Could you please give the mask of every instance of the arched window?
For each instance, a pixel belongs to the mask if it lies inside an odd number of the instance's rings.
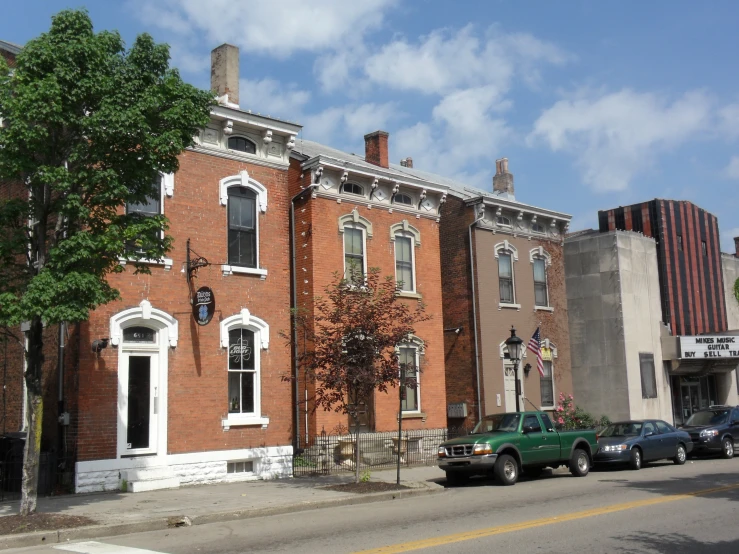
[[[548,252],[540,246],[530,251],[530,258],[533,268],[534,289],[535,297],[535,307],[549,307],[547,268],[551,263],[551,257]]]
[[[235,425],[265,425],[270,421],[261,415],[261,350],[269,348],[269,325],[262,320],[251,315],[246,308],[239,313],[224,320],[220,324],[221,346],[228,349],[227,369],[228,377],[227,392],[228,416],[223,422],[224,427]]]
[[[514,268],[513,262],[518,260],[518,253],[516,248],[506,240],[494,246],[495,256],[498,260],[498,275],[499,281],[500,303],[503,305],[516,305],[516,298]]]
[[[402,388],[401,393],[401,407],[403,413],[421,413],[420,384],[420,356],[424,354],[424,342],[417,337],[413,336],[409,340],[400,344],[397,349],[400,374],[400,379]]]
[[[364,285],[364,281],[367,269],[366,256],[366,239],[372,237],[372,225],[370,221],[360,215],[355,208],[351,213],[340,217],[339,220],[339,232],[344,235],[344,279],[352,285]]]
[[[544,234],[545,233],[545,229],[542,225],[538,223],[534,223],[533,225],[532,223],[532,232]]]
[[[359,185],[355,183],[346,183],[343,187],[343,192],[356,195],[362,196],[364,195],[363,188]]]
[[[498,225],[510,227],[511,226],[511,222],[509,218],[505,216],[496,216],[496,221]]]
[[[256,144],[250,140],[243,137],[237,136],[233,136],[228,138],[228,149],[251,154],[256,154]]]
[[[394,196],[393,202],[396,204],[401,204],[411,206],[413,206],[413,201],[409,194],[399,193]]]
[[[253,268],[257,268],[257,196],[255,192],[245,187],[229,187],[228,192],[228,264],[234,266]]]

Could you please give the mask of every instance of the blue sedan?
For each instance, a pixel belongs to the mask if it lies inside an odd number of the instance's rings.
[[[633,420],[613,423],[604,429],[598,436],[599,449],[593,459],[596,465],[619,464],[627,464],[634,470],[639,470],[645,462],[671,458],[677,466],[685,463],[687,456],[693,449],[693,443],[689,434],[661,420]]]

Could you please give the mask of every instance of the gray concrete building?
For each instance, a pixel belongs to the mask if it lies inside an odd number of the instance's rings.
[[[604,233],[590,230],[568,236],[564,248],[573,380],[576,404],[595,415],[605,414],[613,420],[633,418],[656,418],[672,421],[672,412],[669,378],[663,365],[661,335],[667,331],[661,321],[661,312],[656,243],[654,239],[632,231],[612,231]]]

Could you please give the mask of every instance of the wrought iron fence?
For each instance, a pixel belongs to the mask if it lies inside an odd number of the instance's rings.
[[[39,460],[38,495],[43,496],[71,493],[74,489],[74,458],[70,456],[59,456],[54,452],[41,452]],[[12,501],[20,498],[21,492],[23,461],[23,441],[18,441],[4,451],[0,457],[0,502]]]
[[[360,469],[390,469],[396,467],[399,455],[401,466],[435,465],[439,444],[451,438],[468,435],[471,428],[460,427],[445,429],[413,430],[403,431],[399,441],[397,432],[359,433],[358,437]],[[299,449],[293,460],[293,475],[297,477],[309,475],[324,475],[355,471],[357,438],[357,433],[327,433],[323,431],[318,435],[314,436],[306,447]]]

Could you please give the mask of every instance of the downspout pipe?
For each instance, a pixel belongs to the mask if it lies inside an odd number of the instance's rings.
[[[481,381],[480,373],[479,352],[477,318],[475,278],[475,268],[474,253],[472,235],[472,229],[478,222],[484,218],[484,204],[482,201],[478,204],[474,205],[483,207],[474,221],[469,225],[468,232],[469,237],[470,259],[471,283],[473,318],[474,347],[475,355],[475,364],[477,387],[477,402],[478,422],[482,420],[482,410],[480,385]]]
[[[296,246],[295,225],[295,201],[299,199],[306,194],[310,194],[316,185],[312,184],[293,196],[290,202],[290,223],[291,267],[291,290],[293,302],[292,340],[293,346],[293,368],[295,416],[295,431],[293,441],[293,447],[295,452],[299,448],[300,440],[300,394],[299,385],[298,348],[298,331],[295,318],[298,307],[297,274]]]

